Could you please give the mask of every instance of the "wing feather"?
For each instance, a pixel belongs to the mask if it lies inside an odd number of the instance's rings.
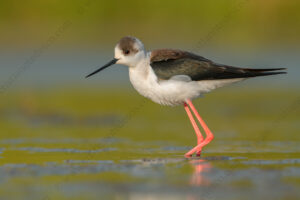
[[[284,70],[285,68],[259,69],[242,68],[224,65],[218,64],[210,60],[198,55],[185,51],[169,49],[160,49],[151,52],[150,64],[159,79],[167,80],[175,76],[182,75],[189,76],[193,81],[225,79],[244,78],[270,75],[287,73],[282,71],[276,71],[279,70]]]

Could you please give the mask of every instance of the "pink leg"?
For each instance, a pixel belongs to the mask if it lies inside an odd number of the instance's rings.
[[[187,104],[188,104],[198,120],[200,124],[203,128],[206,134],[206,137],[204,141],[203,141],[187,153],[184,155],[188,157],[190,156],[195,152],[201,152],[202,148],[203,147],[209,143],[213,140],[214,136],[199,114],[190,100],[187,100]]]
[[[196,121],[195,121],[191,112],[187,104],[185,103],[184,102],[184,107],[190,120],[196,134],[197,138],[197,144],[199,144],[204,140],[202,135],[197,125]]]
[[[204,140],[202,135],[200,131],[198,126],[197,125],[196,121],[195,121],[193,116],[187,104],[185,103],[184,102],[184,107],[191,122],[196,134],[197,138],[197,145],[201,144],[203,140]],[[200,156],[201,152],[201,150],[199,151],[197,151],[197,155],[195,156]]]

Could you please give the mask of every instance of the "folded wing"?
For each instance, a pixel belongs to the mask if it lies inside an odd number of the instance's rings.
[[[287,72],[277,71],[286,69],[284,68],[258,69],[241,68],[237,67],[230,66],[218,64],[201,56],[188,52],[179,50],[167,49],[159,49],[151,52],[150,64],[158,78],[162,80],[166,80],[170,79],[175,76],[182,75],[189,76],[193,81],[210,80],[224,79],[245,78],[260,76],[264,76],[278,74],[283,74]]]

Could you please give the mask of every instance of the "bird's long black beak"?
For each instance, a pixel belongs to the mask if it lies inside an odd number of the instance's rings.
[[[108,63],[98,69],[85,77],[86,78],[87,78],[95,74],[108,67],[114,64],[119,60],[115,58]]]

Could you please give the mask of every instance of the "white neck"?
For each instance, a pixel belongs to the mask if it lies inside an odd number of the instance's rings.
[[[137,91],[144,96],[149,97],[149,93],[147,93],[152,91],[151,88],[152,87],[157,84],[157,78],[154,73],[150,65],[150,55],[148,52],[144,58],[145,59],[141,59],[139,63],[135,66],[133,67],[129,67],[129,74],[130,80],[132,84]]]

